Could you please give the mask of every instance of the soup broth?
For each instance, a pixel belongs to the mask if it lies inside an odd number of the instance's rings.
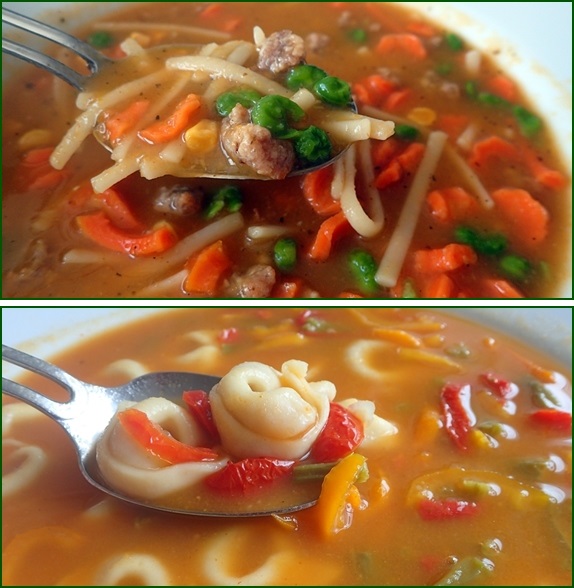
[[[488,54],[475,51],[464,39],[464,31],[444,30],[414,12],[390,3],[305,3],[301,19],[302,3],[146,3],[114,14],[79,33],[115,59],[125,55],[120,43],[127,39],[143,48],[169,44],[222,43],[234,39],[252,40],[255,25],[268,34],[288,28],[305,41],[307,62],[349,83],[361,114],[397,123],[395,136],[386,141],[368,143],[328,170],[280,181],[234,181],[161,178],[145,181],[136,172],[101,195],[93,191],[89,181],[111,166],[109,153],[91,136],[60,172],[51,168],[48,157],[77,117],[73,92],[49,75],[30,69],[3,90],[3,296],[9,298],[319,297],[444,298],[558,297],[568,248],[570,211],[569,176],[536,108],[512,79],[512,72],[501,72]],[[97,217],[98,227],[87,230],[78,218]],[[166,238],[161,249],[151,248],[161,237]],[[341,177],[347,177],[345,194],[341,196]],[[446,145],[434,146],[445,134]],[[438,157],[436,167],[426,158]]]
[[[381,309],[205,308],[168,311],[82,342],[53,361],[81,379],[104,385],[119,385],[146,371],[186,370],[223,375],[243,361],[258,361],[275,367],[294,358],[308,363],[311,379],[333,381],[339,401],[350,398],[374,401],[376,412],[396,426],[398,433],[365,452],[370,475],[367,481],[357,485],[361,499],[348,514],[349,527],[337,533],[327,530],[316,507],[280,518],[220,519],[171,515],[128,506],[101,494],[81,478],[70,442],[55,423],[32,409],[8,399],[3,406],[3,581],[3,585],[301,585],[571,585],[571,375],[553,360],[493,330],[433,311]],[[25,384],[58,398],[54,386],[36,377],[27,377]],[[466,388],[470,397],[461,405],[447,399],[445,390]],[[462,445],[458,423],[463,415],[473,414]]]

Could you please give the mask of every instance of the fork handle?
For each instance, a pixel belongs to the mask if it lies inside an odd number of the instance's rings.
[[[6,378],[2,377],[2,391],[8,395],[28,403],[58,421],[73,417],[77,409],[76,392],[82,389],[85,384],[60,368],[39,358],[31,356],[23,352],[2,344],[2,360],[45,377],[55,382],[67,390],[70,396],[70,400],[66,402],[55,401],[23,385]]]

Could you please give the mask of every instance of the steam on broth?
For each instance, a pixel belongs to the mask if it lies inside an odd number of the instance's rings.
[[[388,121],[396,126],[395,136],[385,141],[361,141],[332,167],[297,178],[273,181],[204,180],[154,176],[168,173],[173,159],[190,163],[190,154],[180,152],[183,142],[162,146],[163,164],[154,149],[147,181],[126,163],[118,175],[103,173],[110,167],[109,154],[91,136],[59,171],[49,164],[66,161],[53,150],[80,114],[68,89],[47,74],[29,69],[3,91],[3,295],[10,298],[45,297],[99,298],[164,297],[317,297],[447,298],[554,297],[560,290],[567,247],[570,179],[539,113],[508,73],[464,41],[464,32],[444,30],[411,11],[389,3],[306,3],[304,19],[298,3],[146,3],[94,23],[80,34],[113,58],[137,59],[137,52],[167,45],[246,48],[257,26],[270,36],[288,29],[304,41],[306,62],[349,84],[361,115],[378,124]],[[203,126],[194,120],[179,134],[210,157],[216,146],[210,117]],[[126,109],[133,115],[145,100],[135,100],[103,119],[124,123]],[[156,122],[168,124],[180,104],[174,96]],[[336,128],[351,132],[359,121],[326,130],[333,141]]]
[[[310,381],[330,381],[336,386],[338,403],[352,398],[374,402],[375,410],[397,428],[384,444],[362,449],[369,471],[369,480],[357,484],[358,500],[350,497],[342,530],[327,515],[334,510],[316,507],[283,518],[219,519],[181,517],[138,509],[102,496],[81,477],[69,441],[57,425],[33,409],[8,399],[3,406],[3,585],[94,585],[119,584],[186,585],[258,584],[385,585],[571,585],[571,375],[550,358],[488,328],[432,311],[383,309],[205,308],[171,310],[81,343],[54,359],[60,366],[86,380],[113,387],[145,371],[184,370],[208,372],[222,376],[247,361],[279,366],[294,359],[308,363]],[[24,383],[57,397],[51,384],[32,375]]]

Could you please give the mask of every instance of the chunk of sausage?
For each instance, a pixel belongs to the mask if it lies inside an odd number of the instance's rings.
[[[267,298],[270,296],[276,281],[276,272],[272,266],[259,264],[253,266],[243,274],[234,274],[230,279],[227,289],[228,295],[238,298],[248,299],[257,298]]]
[[[283,30],[272,34],[264,42],[259,49],[259,53],[258,68],[264,70],[269,70],[274,73],[278,73],[283,72],[299,64],[305,60],[305,44],[303,39],[289,30]]]
[[[182,217],[187,217],[197,215],[201,210],[204,197],[203,189],[180,186],[166,187],[161,188],[154,200],[154,209],[159,212]]]
[[[274,179],[284,179],[294,167],[295,157],[293,146],[287,141],[274,139],[268,129],[251,123],[249,113],[246,108],[238,104],[232,111],[227,119],[223,121],[221,136],[222,145],[229,157],[237,163],[247,165],[259,174]]]

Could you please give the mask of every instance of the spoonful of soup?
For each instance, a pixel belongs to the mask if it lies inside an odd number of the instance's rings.
[[[366,460],[360,453],[363,443],[397,433],[394,425],[375,415],[368,401],[355,401],[348,405],[333,402],[337,391],[330,381],[308,381],[306,362],[288,360],[278,369],[256,362],[245,362],[234,367],[222,377],[182,372],[147,373],[119,387],[108,388],[81,381],[53,364],[3,345],[3,360],[54,381],[67,391],[70,400],[60,402],[17,382],[3,377],[3,392],[37,408],[62,426],[74,444],[83,476],[95,487],[117,498],[136,505],[179,514],[225,517],[242,517],[284,514],[308,508],[317,502],[325,477],[344,460],[348,487],[367,478]]]
[[[254,43],[239,40],[201,45],[172,45],[144,48],[133,38],[126,39],[120,46],[124,58],[112,61],[89,45],[63,32],[3,8],[3,21],[70,48],[84,60],[90,73],[86,75],[21,45],[3,39],[3,50],[51,71],[80,91],[76,102],[81,114],[52,154],[51,164],[61,170],[88,137],[93,134],[110,152],[114,165],[92,180],[95,191],[104,191],[125,177],[138,171],[146,180],[164,176],[240,179],[283,179],[288,176],[306,173],[332,163],[354,142],[368,139],[385,140],[394,133],[394,123],[358,115],[348,83],[306,62],[304,40],[286,29],[267,36],[260,28],[254,29]]]

